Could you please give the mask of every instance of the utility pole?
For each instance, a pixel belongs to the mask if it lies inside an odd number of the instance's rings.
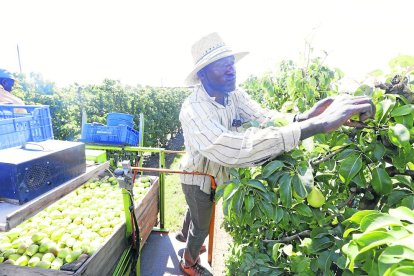
[[[17,43],[17,51],[19,65],[20,73],[21,75],[22,73],[21,61],[20,56],[19,45]]]

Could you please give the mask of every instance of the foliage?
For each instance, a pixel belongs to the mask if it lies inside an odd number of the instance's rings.
[[[351,272],[370,273],[376,271],[378,275],[414,275],[414,212],[406,207],[400,207],[388,210],[388,214],[372,210],[359,211],[343,223],[349,225],[344,234],[345,237],[353,232],[351,241],[344,245],[342,250],[347,257],[347,266]]]
[[[379,89],[372,89],[371,97],[377,108],[375,118],[364,123],[358,122],[358,128],[343,127],[329,134],[320,134],[306,140],[297,148],[260,167],[232,170],[232,181],[217,188],[217,199],[222,198],[225,217],[224,227],[232,236],[234,243],[231,248],[232,255],[226,260],[229,275],[352,275],[363,275],[371,268],[369,275],[382,275],[381,265],[376,252],[377,246],[394,245],[391,240],[384,240],[386,230],[402,239],[413,234],[413,227],[402,222],[395,227],[395,220],[385,213],[414,209],[414,150],[412,144],[414,140],[414,106],[401,95],[386,93]],[[254,84],[251,79],[246,86],[255,98],[264,93],[263,98],[270,107],[278,107],[284,110],[289,101],[302,112],[314,103],[309,95],[309,89],[301,90],[304,86],[317,88],[310,79],[303,78],[311,75],[291,64],[278,79],[264,90],[266,79],[256,79]],[[370,236],[363,225],[351,230],[345,227],[351,222],[359,222],[352,219],[359,210],[374,210],[382,224],[374,231],[384,226],[384,231],[370,235],[372,244],[360,259],[354,256],[363,249],[356,234],[351,237],[349,232],[358,231]],[[320,72],[312,72],[316,79],[326,76],[322,92],[318,90],[312,94],[320,97],[336,94],[331,83],[337,80],[335,74],[325,75],[328,70],[316,61],[316,65],[311,64],[308,68],[321,68]],[[319,187],[327,201],[321,208],[312,208],[306,199],[313,186]],[[386,259],[394,270],[411,271],[407,266],[412,266],[411,251],[407,252],[407,259],[401,266],[397,266],[398,257]],[[294,96],[286,94],[271,94],[279,89],[288,87],[288,83],[295,83]],[[404,249],[398,248],[388,253],[392,255]]]
[[[278,110],[282,112],[304,111],[319,100],[333,94],[336,94],[337,87],[336,82],[342,78],[343,74],[339,69],[332,70],[323,64],[321,58],[316,58],[304,68],[297,66],[291,61],[283,61],[280,65],[279,72],[275,75],[271,73],[267,73],[260,77],[251,77],[241,85],[252,95],[252,97],[269,108]]]
[[[24,75],[20,77],[20,85],[13,92],[24,100],[26,104],[44,104],[50,106],[55,139],[68,140],[79,140],[81,131],[82,109],[86,111],[88,122],[95,122],[106,124],[106,115],[111,112],[134,114],[135,130],[139,125],[139,113],[143,113],[145,126],[144,135],[144,146],[165,146],[169,134],[173,135],[179,131],[180,127],[178,117],[181,105],[189,92],[187,88],[164,88],[123,86],[119,81],[105,80],[101,85],[89,85],[82,87],[73,85],[60,89],[54,88],[52,83],[45,83],[39,76],[36,80],[26,79]],[[39,87],[48,88],[39,90]]]

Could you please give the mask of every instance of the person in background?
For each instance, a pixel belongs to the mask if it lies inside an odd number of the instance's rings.
[[[247,93],[236,87],[236,74],[235,63],[245,56],[247,52],[234,53],[216,32],[202,38],[193,45],[192,52],[195,67],[186,79],[187,84],[194,86],[193,92],[183,103],[179,116],[183,131],[186,155],[181,160],[181,169],[190,172],[201,172],[214,176],[219,185],[229,180],[229,168],[259,166],[283,153],[291,150],[298,146],[299,142],[318,133],[328,133],[347,123],[354,114],[360,114],[360,119],[364,120],[374,115],[375,109],[371,99],[367,97],[340,96],[321,100],[307,112],[300,114],[286,114],[261,108],[259,104],[251,99]],[[176,238],[187,243],[180,264],[181,270],[187,275],[211,275],[211,272],[200,264],[199,257],[205,239],[208,235],[213,203],[210,199],[211,185],[209,177],[194,175],[181,175],[182,188],[189,209],[181,231],[177,234]],[[250,128],[243,130],[242,124],[255,119],[263,124],[280,116],[289,121],[288,125],[282,127]]]
[[[24,102],[19,98],[15,96],[11,93],[12,90],[16,80],[14,76],[8,71],[0,68],[0,104],[7,104],[24,105]]]

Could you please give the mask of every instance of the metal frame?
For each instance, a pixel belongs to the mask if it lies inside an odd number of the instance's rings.
[[[159,153],[159,168],[165,169],[165,153],[182,153],[180,152],[170,151],[163,148],[138,147],[129,146],[121,147],[123,146],[100,145],[96,145],[86,144],[85,147],[87,149],[111,150],[114,151],[126,151],[142,153]],[[160,214],[160,228],[154,227],[153,231],[154,230],[159,231],[163,231],[167,232],[168,231],[165,227],[165,173],[160,173],[159,176],[160,192],[159,190]],[[142,164],[142,157],[139,162]]]

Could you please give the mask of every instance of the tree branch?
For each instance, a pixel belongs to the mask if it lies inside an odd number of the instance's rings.
[[[387,167],[386,170],[387,172],[391,177],[397,175],[406,175],[411,177],[414,178],[414,170],[407,170],[403,172],[399,172],[395,167]]]
[[[262,242],[267,243],[273,242],[282,243],[287,243],[292,241],[301,237],[309,237],[311,233],[311,230],[305,230],[297,234],[290,236],[284,237],[280,239],[276,240],[267,240],[269,239],[262,240]]]
[[[339,210],[348,205],[350,201],[352,201],[354,199],[355,195],[356,194],[352,192],[346,201],[345,201],[341,203],[337,206],[338,210]]]
[[[321,163],[330,159],[337,154],[341,152],[347,148],[348,147],[344,147],[336,151],[332,152],[321,158],[312,160],[310,162],[311,166],[313,167],[320,164]]]

